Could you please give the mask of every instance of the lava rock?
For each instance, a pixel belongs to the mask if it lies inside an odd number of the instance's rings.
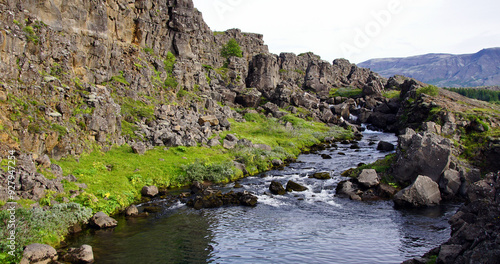
[[[113,227],[117,226],[117,221],[109,216],[103,212],[98,212],[89,220],[89,224],[94,227],[100,229],[110,228]]]
[[[269,187],[269,191],[270,190],[272,194],[278,195],[282,195],[286,194],[286,190],[284,188],[281,183],[274,181],[272,181]]]
[[[299,184],[295,182],[290,180],[287,184],[286,187],[286,191],[289,192],[293,191],[300,192],[308,190],[308,188]]]
[[[25,248],[23,253],[23,257],[20,264],[43,263],[49,263],[58,259],[57,251],[52,247],[48,245],[35,243],[29,245]]]
[[[138,209],[135,205],[132,205],[128,207],[125,210],[125,215],[128,216],[137,216],[139,214]]]
[[[317,172],[312,175],[308,177],[310,178],[313,178],[322,180],[326,180],[331,179],[331,177],[330,172]]]
[[[324,159],[332,159],[332,156],[331,156],[327,154],[323,154],[320,156]]]
[[[133,145],[132,144],[132,149],[134,153],[141,155],[145,154],[146,150],[146,146],[141,142],[139,142],[137,143]]]
[[[80,264],[85,264],[94,263],[94,256],[92,248],[90,245],[83,245],[79,248],[70,248],[66,254],[62,257],[63,260],[71,263]]]
[[[141,191],[142,196],[147,197],[155,197],[159,192],[158,188],[155,186],[144,186]]]
[[[395,148],[395,146],[391,143],[385,141],[381,141],[378,143],[377,150],[384,151],[393,151]]]

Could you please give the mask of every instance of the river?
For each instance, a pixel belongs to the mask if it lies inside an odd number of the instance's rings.
[[[271,171],[261,175],[240,180],[243,188],[236,191],[247,190],[256,194],[259,199],[257,207],[226,207],[215,209],[205,209],[197,211],[180,204],[164,208],[161,212],[145,218],[130,218],[118,217],[119,225],[112,230],[89,230],[67,239],[68,246],[78,247],[84,243],[93,246],[96,264],[114,263],[120,264],[185,263],[366,263],[400,263],[409,258],[419,256],[448,239],[450,231],[447,221],[459,206],[448,204],[433,208],[416,210],[394,210],[392,201],[361,202],[335,197],[335,187],[342,179],[340,173],[361,163],[370,163],[388,154],[376,150],[377,143],[381,140],[396,143],[398,138],[392,134],[365,130],[358,150],[350,148],[351,144],[341,144],[316,153],[300,155],[296,163],[291,164],[282,170]],[[269,196],[269,183],[274,180],[285,185],[288,180],[293,180],[308,187],[308,191],[280,196]],[[308,178],[313,172],[330,171],[333,178],[327,181]],[[331,155],[334,159],[322,159],[321,154]],[[230,184],[222,188],[229,190],[235,185]]]

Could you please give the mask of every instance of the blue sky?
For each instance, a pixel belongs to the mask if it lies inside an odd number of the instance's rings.
[[[346,58],[353,62],[358,63],[372,58],[389,57],[401,57],[431,53],[474,53],[484,48],[500,47],[500,1],[488,0],[467,1],[463,0],[361,0],[346,1],[332,0],[328,1],[314,0],[303,1],[289,0],[194,0],[195,7],[202,12],[205,20],[212,30],[221,31],[232,28],[239,28],[245,32],[252,32],[264,34],[264,39],[272,53],[289,52],[301,53],[312,51],[328,61],[338,58]]]

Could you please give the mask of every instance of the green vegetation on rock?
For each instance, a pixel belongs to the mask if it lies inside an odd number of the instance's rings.
[[[239,57],[243,57],[241,48],[236,40],[237,39],[232,38],[234,39],[230,39],[227,44],[222,47],[221,52],[221,56],[225,58],[228,58],[232,56]]]

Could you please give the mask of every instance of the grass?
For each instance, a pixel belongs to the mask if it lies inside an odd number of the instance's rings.
[[[343,87],[341,88],[332,88],[330,91],[330,97],[339,97],[337,96],[344,97],[354,97],[358,96],[362,94],[362,89],[355,88],[351,87]]]
[[[399,98],[400,96],[401,91],[397,90],[388,90],[384,92],[381,94],[385,97],[390,99],[395,98]]]
[[[110,79],[114,82],[120,83],[126,85],[126,86],[130,86],[130,83],[126,80],[124,76],[124,72],[122,71],[120,71],[120,75],[118,75],[114,76]]]
[[[174,147],[166,150],[162,147],[157,147],[140,156],[132,152],[131,147],[126,145],[114,148],[106,153],[97,151],[81,156],[78,161],[72,158],[64,159],[55,163],[62,167],[65,175],[72,174],[79,178],[78,183],[86,183],[88,187],[84,192],[71,200],[93,209],[94,212],[101,211],[108,213],[115,213],[140,198],[140,189],[146,185],[154,185],[165,188],[173,188],[187,185],[194,180],[208,180],[216,182],[225,182],[240,178],[244,174],[235,168],[232,161],[238,161],[245,164],[250,174],[254,174],[268,170],[272,167],[271,162],[274,158],[284,160],[291,157],[296,157],[302,150],[319,143],[326,137],[334,137],[340,140],[352,138],[352,132],[336,127],[331,128],[321,123],[309,122],[291,115],[286,116],[281,120],[266,117],[259,114],[245,114],[246,122],[237,122],[230,120],[232,130],[220,134],[223,139],[228,133],[233,133],[240,139],[245,138],[251,140],[255,144],[265,144],[271,146],[272,150],[265,150],[248,147],[238,147],[229,151],[220,146],[211,148],[198,146],[194,147]],[[64,195],[69,195],[69,189],[77,189],[75,184],[65,183],[67,193],[57,197],[61,199]],[[286,121],[290,122],[294,125],[294,130],[288,130],[281,124]]]

